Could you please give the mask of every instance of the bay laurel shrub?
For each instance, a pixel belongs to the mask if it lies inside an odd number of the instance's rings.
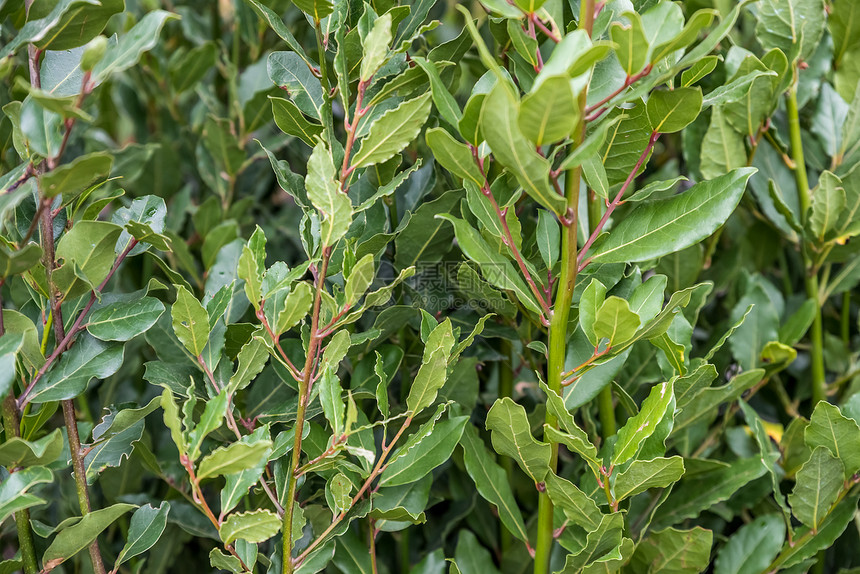
[[[9,0],[0,3],[0,163],[0,387],[3,427],[0,455],[1,572],[196,572],[485,574],[853,572],[859,567],[860,434],[857,291],[860,275],[860,4],[851,0],[483,0],[467,3],[322,0]]]

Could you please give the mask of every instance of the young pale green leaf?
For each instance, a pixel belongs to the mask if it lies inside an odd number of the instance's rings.
[[[536,232],[536,239],[541,257],[548,269],[551,269],[558,260],[560,252],[561,237],[559,223],[552,215],[542,210],[538,212],[538,222]]]
[[[847,201],[846,192],[842,185],[842,181],[830,171],[824,171],[819,178],[819,182],[812,195],[811,210],[808,220],[809,231],[820,241],[824,241],[827,236],[833,231],[845,207]]]
[[[363,55],[361,65],[360,79],[364,82],[368,82],[384,63],[388,55],[389,49],[392,39],[392,17],[389,11],[375,21],[372,28],[362,40]]]
[[[469,416],[451,418],[436,424],[432,432],[420,441],[406,453],[390,463],[381,474],[379,485],[383,487],[403,485],[417,481],[425,476],[448,459],[459,442]]]
[[[338,439],[344,432],[344,425],[345,405],[343,401],[342,394],[343,390],[339,379],[335,373],[336,366],[329,365],[324,371],[319,383],[319,389],[320,401],[326,419],[329,423],[331,427],[333,436]]]
[[[607,339],[609,347],[627,342],[635,335],[641,324],[639,316],[631,310],[628,301],[615,296],[610,296],[604,301],[595,315],[592,328],[596,340]]]
[[[99,308],[92,312],[87,323],[87,329],[92,336],[105,341],[126,341],[148,330],[158,319],[164,311],[164,305],[157,299],[150,297],[143,297],[132,301],[111,303]]]
[[[441,77],[436,63],[420,57],[416,57],[412,59],[426,74],[430,82],[431,92],[434,103],[441,116],[453,127],[457,127],[463,115],[456,101],[446,87]]]
[[[139,555],[153,547],[164,531],[170,506],[169,502],[164,501],[159,507],[155,508],[148,504],[138,508],[132,516],[125,545],[116,560],[115,567],[117,567],[135,556]]]
[[[463,179],[468,179],[480,187],[484,185],[485,181],[484,177],[475,161],[469,148],[456,140],[445,130],[441,128],[432,128],[426,131],[425,137],[427,144],[432,151],[437,162],[454,175]]]
[[[609,200],[610,192],[608,178],[605,168],[599,157],[593,156],[583,160],[581,167],[583,176],[589,188],[593,190],[598,196],[604,200]]]
[[[517,119],[520,105],[510,88],[505,82],[499,81],[486,98],[481,109],[480,124],[482,132],[496,159],[513,173],[525,191],[537,202],[557,215],[563,214],[565,207],[564,199],[552,189],[548,179],[550,167],[549,162],[535,151],[534,147],[522,133]]]
[[[718,553],[715,562],[714,574],[758,574],[765,571],[779,552],[785,539],[785,521],[777,514],[765,514],[738,529]]]
[[[565,139],[572,133],[579,121],[579,109],[576,96],[572,88],[570,79],[566,76],[557,76],[549,78],[523,98],[517,119],[519,128],[523,135],[536,145],[540,146]]]
[[[180,454],[183,455],[187,452],[187,443],[183,432],[182,425],[179,414],[179,409],[170,390],[166,388],[162,391],[161,402],[161,406],[163,410],[163,418],[165,425],[170,431],[172,439]]]
[[[340,187],[336,178],[336,173],[331,154],[325,143],[320,140],[316,145],[308,161],[308,170],[305,182],[308,198],[321,214],[321,224],[320,239],[324,247],[332,246],[346,234],[352,221],[352,206],[348,196],[340,191]]]
[[[699,183],[680,195],[648,204],[638,208],[616,226],[607,239],[594,250],[592,261],[605,263],[645,261],[681,250],[706,238],[725,222],[739,202],[749,178],[756,170],[752,168],[741,168],[711,180]]]
[[[657,458],[650,460],[634,460],[629,467],[616,477],[614,485],[614,492],[617,501],[634,496],[651,488],[665,488],[677,482],[684,474],[683,458],[679,456],[673,456],[668,458]]]
[[[509,532],[522,541],[528,541],[528,536],[523,519],[507,477],[505,470],[496,462],[481,439],[477,429],[473,425],[467,424],[460,441],[463,451],[463,460],[467,472],[474,482],[478,492],[483,498],[495,506],[502,522]]]
[[[836,406],[821,400],[816,406],[805,432],[805,442],[811,448],[822,446],[826,447],[845,467],[845,477],[848,478],[860,470],[860,427],[857,422],[844,416]]]
[[[835,502],[843,486],[844,467],[840,461],[832,455],[826,446],[820,445],[815,447],[810,458],[797,473],[795,486],[788,498],[794,516],[803,524],[815,532]]]
[[[739,374],[732,378],[727,384],[717,387],[705,387],[693,396],[694,390],[690,389],[688,395],[684,397],[687,405],[680,405],[684,408],[675,418],[675,433],[702,420],[712,421],[720,404],[725,402],[737,400],[743,393],[761,380],[765,374],[764,369],[753,369]],[[710,379],[709,368],[701,373],[705,380]],[[700,384],[706,384],[703,380],[696,378]],[[696,371],[689,376],[694,377]]]
[[[646,111],[652,130],[657,133],[672,133],[680,131],[695,120],[698,116],[702,107],[702,93],[700,88],[679,88],[672,90],[657,90],[651,94],[646,105]]]
[[[201,355],[209,339],[210,329],[207,311],[199,301],[183,285],[175,285],[177,294],[175,302],[171,308],[172,325],[175,335],[190,353],[196,358]]]
[[[545,477],[546,492],[553,504],[561,510],[566,518],[574,524],[583,528],[588,532],[598,529],[603,518],[602,514],[596,503],[586,494],[566,479],[558,477],[555,473],[549,472]]]
[[[606,287],[596,278],[592,278],[590,282],[581,295],[579,307],[579,315],[578,319],[581,329],[593,346],[597,347],[600,339],[595,333],[595,323],[598,313],[603,306],[606,294]]]
[[[513,458],[535,483],[542,482],[549,471],[549,463],[551,455],[551,445],[536,440],[531,434],[530,425],[524,407],[505,397],[496,401],[488,413],[486,421],[486,428],[491,431],[491,438],[494,449],[499,453]]]
[[[376,272],[373,254],[368,254],[363,257],[355,264],[346,280],[344,288],[345,304],[348,308],[354,306],[365,293],[373,281],[375,277]]]
[[[628,78],[639,72],[645,65],[648,59],[649,49],[648,39],[642,25],[642,20],[638,13],[632,12],[627,12],[622,16],[628,22],[613,22],[610,31],[610,36],[613,42],[617,45],[616,54],[620,63]]]
[[[407,400],[407,409],[414,415],[433,404],[439,391],[447,380],[447,363],[455,341],[453,336],[450,318],[437,325],[430,334],[425,345],[421,367],[412,384]]]
[[[658,384],[653,386],[649,395],[642,404],[638,414],[630,418],[624,426],[618,432],[612,459],[612,464],[619,465],[634,457],[643,441],[649,437],[655,432],[657,425],[663,417],[674,396],[673,391],[673,381]]]
[[[316,138],[323,133],[323,126],[319,124],[313,123],[307,120],[296,104],[291,101],[286,99],[269,96],[272,106],[272,110],[275,122],[279,129],[286,134],[297,137],[311,147],[315,146]]]
[[[137,507],[136,505],[120,503],[98,510],[90,512],[73,525],[63,529],[59,532],[42,556],[43,566],[48,569],[52,569],[72,557],[85,548],[103,531],[122,515]]]
[[[207,401],[199,421],[193,430],[189,429],[188,448],[189,458],[194,462],[200,455],[200,450],[204,439],[212,432],[220,427],[224,420],[229,404],[228,396],[226,390],[222,390],[216,397]],[[168,408],[163,405],[166,417]],[[186,418],[186,425],[190,424]],[[191,403],[186,403],[186,406]]]
[[[588,566],[620,546],[622,542],[622,535],[625,521],[620,513],[612,513],[602,516],[597,527],[589,530],[584,546],[578,553],[568,555],[563,569],[559,574],[575,574],[583,571]]]
[[[314,293],[312,288],[309,283],[303,282],[299,282],[284,300],[284,305],[278,314],[275,326],[275,331],[277,335],[285,332],[299,323],[310,311],[313,300]]]
[[[240,472],[255,467],[267,458],[272,448],[272,441],[262,440],[254,443],[235,442],[225,447],[220,447],[202,459],[199,465],[197,476],[198,480]]]
[[[227,517],[221,525],[219,532],[222,542],[229,544],[239,539],[254,543],[259,543],[269,539],[280,531],[281,519],[271,511],[264,509],[259,509],[249,512],[232,514]]]
[[[682,87],[687,87],[691,86],[703,78],[707,76],[714,70],[722,57],[715,55],[710,55],[701,59],[688,69],[683,71],[681,75],[681,83]]]
[[[367,136],[362,139],[361,146],[352,159],[351,166],[356,168],[369,166],[387,161],[401,151],[418,136],[429,115],[431,108],[431,93],[426,93],[413,99],[405,101],[395,108],[389,110],[373,122]]]
[[[269,356],[268,349],[266,345],[261,338],[255,336],[250,339],[241,349],[238,354],[238,365],[236,371],[231,377],[227,388],[229,393],[232,394],[247,387],[254,378],[262,371],[266,364]]]

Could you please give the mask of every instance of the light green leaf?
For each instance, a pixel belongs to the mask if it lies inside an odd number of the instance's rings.
[[[819,446],[825,446],[845,467],[845,477],[848,478],[860,470],[860,428],[855,420],[846,417],[842,414],[837,406],[821,401],[816,405],[805,432],[805,440],[807,445],[813,449]]]
[[[220,538],[226,545],[240,539],[253,543],[259,543],[269,539],[280,531],[281,519],[271,511],[264,509],[260,509],[250,512],[231,514],[222,524],[219,530]]]
[[[351,161],[353,167],[364,167],[387,161],[401,151],[418,136],[431,111],[431,93],[426,93],[413,99],[405,101],[393,109],[389,110],[373,122],[367,136],[362,139],[361,147]]]
[[[321,140],[315,147],[308,161],[308,170],[305,182],[308,197],[313,204],[321,213],[321,224],[320,239],[324,247],[332,246],[345,235],[352,221],[352,206],[348,196],[340,191],[335,169],[331,154],[325,144]]]
[[[467,424],[459,444],[463,447],[463,460],[467,472],[474,482],[478,492],[482,497],[495,506],[502,522],[509,532],[522,541],[529,541],[523,518],[504,470],[494,459],[480,437],[477,430],[474,426]]]
[[[0,523],[4,522],[11,514],[32,506],[45,503],[47,501],[27,492],[38,484],[49,483],[53,481],[53,473],[47,468],[43,466],[30,466],[9,475],[0,485]]]
[[[524,190],[537,202],[557,215],[563,215],[565,208],[564,199],[552,189],[548,179],[550,167],[549,162],[535,151],[534,147],[520,130],[518,119],[520,105],[510,88],[505,82],[499,81],[485,99],[481,108],[480,123],[483,134],[496,159],[513,173]]]
[[[407,401],[407,407],[410,413],[416,414],[433,404],[439,391],[447,380],[447,363],[455,341],[453,336],[450,318],[437,325],[430,334],[425,345],[421,366],[411,386]]]
[[[690,530],[679,530],[672,528],[654,532],[648,536],[638,545],[630,566],[643,574],[692,574],[704,571],[708,566],[713,538],[713,532],[698,526]]]
[[[381,474],[379,485],[383,487],[403,485],[419,480],[450,458],[463,433],[463,429],[468,420],[468,416],[451,418],[436,424],[432,432],[420,441],[406,453],[390,463]]]
[[[665,488],[677,482],[684,473],[683,457],[673,456],[668,458],[657,458],[650,460],[634,460],[629,467],[616,477],[614,485],[615,498],[619,501],[633,496],[651,488]]]
[[[657,425],[663,417],[674,396],[673,391],[673,381],[657,384],[653,386],[649,395],[642,404],[639,413],[629,419],[624,426],[618,432],[612,459],[612,464],[619,465],[634,457],[643,441],[652,435],[656,429]]]
[[[176,14],[161,10],[154,10],[149,12],[130,30],[122,36],[116,44],[109,46],[103,57],[95,67],[92,72],[93,81],[97,84],[104,81],[114,74],[124,71],[137,63],[143,53],[153,48],[156,44],[164,24],[169,20],[179,18]]]
[[[814,52],[824,31],[826,19],[824,0],[762,0],[758,6],[758,20],[755,30],[756,37],[765,49],[779,48],[793,60],[798,57],[805,60]]]
[[[593,332],[596,339],[608,339],[609,347],[625,343],[635,335],[641,324],[639,316],[631,310],[628,301],[615,296],[610,296],[602,304],[594,317]]]
[[[463,179],[468,179],[480,187],[484,185],[484,177],[474,160],[468,147],[454,139],[447,131],[441,128],[432,128],[426,131],[425,137],[427,144],[430,148],[437,162],[454,175]]]
[[[646,105],[646,112],[653,131],[659,133],[672,133],[680,131],[695,120],[698,116],[702,107],[702,93],[700,88],[679,88],[672,90],[659,90],[652,92]]]
[[[486,418],[486,428],[491,431],[491,438],[494,449],[499,453],[513,458],[535,483],[542,482],[549,471],[549,463],[551,455],[551,445],[536,440],[531,434],[530,425],[524,408],[507,397],[495,401]]]
[[[272,104],[272,109],[275,122],[279,129],[285,133],[299,138],[308,145],[313,147],[316,141],[316,137],[323,133],[323,126],[309,121],[304,116],[296,104],[287,99],[268,96]]]
[[[559,477],[553,472],[549,472],[545,477],[546,492],[553,504],[559,508],[567,519],[574,524],[583,528],[588,532],[598,529],[603,518],[602,514],[596,503],[591,498],[570,482],[563,478]]]
[[[706,238],[728,219],[743,194],[747,180],[756,170],[752,168],[741,168],[712,180],[699,183],[680,195],[668,199],[655,201],[637,209],[613,228],[607,240],[599,244],[592,257],[592,262],[624,262],[648,260],[681,250]]]
[[[622,16],[628,22],[619,21],[613,22],[610,31],[610,36],[613,42],[617,45],[616,54],[623,70],[630,77],[642,70],[648,60],[649,48],[649,43],[643,28],[641,17],[636,12],[627,12]]]
[[[268,457],[272,447],[271,441],[263,440],[252,443],[237,442],[224,447],[219,447],[202,459],[199,465],[197,476],[200,480],[217,476],[232,474],[256,467],[259,463]]]
[[[363,55],[361,65],[360,79],[365,82],[369,81],[384,63],[387,57],[392,39],[391,26],[392,28],[392,20],[391,13],[387,12],[373,23],[373,27],[362,40]]]
[[[171,308],[172,326],[177,337],[194,357],[200,356],[205,348],[209,338],[210,330],[208,315],[202,304],[182,285],[175,285],[177,293],[176,301]]]
[[[132,516],[125,545],[116,560],[115,568],[132,558],[152,548],[159,539],[164,531],[170,506],[169,502],[164,501],[159,507],[155,508],[148,504],[138,508]]]
[[[164,305],[157,299],[150,297],[143,297],[129,302],[120,301],[103,306],[92,312],[86,325],[90,334],[99,339],[106,341],[126,341],[148,330],[158,319],[164,311]]]
[[[579,121],[579,108],[576,96],[573,91],[570,79],[566,76],[558,76],[549,78],[524,97],[522,101],[517,119],[519,128],[523,135],[535,144],[539,146],[565,139],[573,132]]]
[[[840,461],[832,455],[826,446],[820,445],[815,447],[810,458],[797,473],[795,485],[788,499],[794,516],[802,523],[815,532],[835,502],[843,486],[844,467]]]
[[[63,529],[59,532],[42,556],[43,568],[52,569],[73,556],[85,548],[116,520],[125,513],[138,507],[136,505],[120,503],[98,510],[90,512],[73,525]]]

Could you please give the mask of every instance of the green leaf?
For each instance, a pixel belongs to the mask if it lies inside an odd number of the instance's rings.
[[[36,505],[45,503],[47,501],[27,492],[38,484],[49,483],[53,481],[53,473],[47,468],[43,466],[30,466],[29,468],[25,468],[11,474],[0,484],[0,523],[4,522],[11,514]]]
[[[639,413],[629,419],[626,423],[618,432],[612,459],[612,464],[617,466],[634,457],[643,441],[652,435],[674,397],[672,381],[657,384],[653,386],[649,395],[642,404]]]
[[[252,443],[237,442],[224,447],[219,447],[200,461],[197,477],[201,480],[218,476],[232,474],[256,467],[260,462],[267,459],[272,447],[271,441],[264,440]]]
[[[249,512],[232,514],[228,516],[219,529],[219,536],[226,545],[240,539],[253,543],[259,543],[269,539],[280,531],[281,519],[271,511],[264,509],[259,509]]]
[[[292,101],[281,98],[269,96],[272,106],[273,115],[276,125],[285,133],[289,135],[296,136],[308,145],[313,147],[315,145],[316,137],[323,133],[323,125],[312,123],[306,119],[297,106]]]
[[[613,228],[607,240],[599,244],[594,251],[591,261],[604,263],[645,261],[681,250],[706,238],[728,219],[743,194],[748,179],[756,170],[752,168],[741,168],[711,180],[699,183],[680,195],[668,199],[655,201],[637,209]]]
[[[736,460],[730,466],[724,466],[683,479],[674,489],[664,505],[659,508],[654,519],[656,527],[667,526],[678,523],[684,519],[697,517],[700,513],[727,499],[744,486],[764,474],[766,470],[758,457]]]
[[[710,553],[713,540],[713,532],[698,526],[690,530],[679,530],[672,528],[654,532],[647,537],[638,545],[630,566],[639,572],[651,574],[691,574],[704,571],[709,563]]]
[[[210,329],[208,315],[202,304],[182,285],[175,285],[177,293],[176,300],[171,309],[172,324],[175,335],[195,358],[201,355],[209,339]]]
[[[117,302],[105,305],[92,312],[86,325],[89,333],[99,339],[106,341],[126,341],[148,330],[158,319],[164,311],[164,305],[157,299],[150,297],[143,297],[129,302]]]
[[[308,161],[308,171],[305,182],[308,197],[315,207],[320,211],[322,219],[320,237],[323,246],[327,247],[333,245],[345,235],[352,221],[352,206],[348,196],[340,191],[335,169],[331,154],[325,144],[321,140],[315,147]]]
[[[103,82],[112,75],[123,71],[135,65],[143,53],[153,48],[156,44],[164,24],[169,20],[179,18],[176,14],[161,10],[154,10],[149,12],[114,44],[109,46],[103,57],[92,71],[92,79],[97,84]]]
[[[229,397],[224,389],[217,396],[207,401],[199,421],[193,429],[189,429],[188,451],[190,460],[195,461],[200,455],[200,449],[205,438],[212,432],[219,428],[224,421],[229,403]],[[167,415],[169,408],[162,403],[162,406],[165,410],[165,415]],[[173,426],[169,425],[172,431],[173,433]],[[186,420],[186,426],[190,425]]]
[[[439,214],[437,218],[449,221],[453,224],[458,244],[460,248],[467,257],[479,265],[482,273],[489,283],[501,289],[513,291],[517,299],[523,306],[537,314],[542,312],[541,308],[522,279],[509,260],[491,247],[476,230],[465,221],[447,214]]]
[[[361,81],[368,82],[384,63],[387,58],[392,38],[391,27],[392,29],[392,20],[391,13],[386,13],[374,22],[371,30],[362,39],[362,45],[363,53],[361,65],[360,77]]]
[[[722,403],[736,400],[747,390],[752,387],[762,379],[765,373],[764,369],[756,369],[740,373],[731,379],[727,384],[717,387],[708,387],[700,391],[688,400],[682,411],[675,418],[675,433],[691,425],[698,423],[703,420],[712,421],[717,409]]]
[[[375,278],[376,272],[373,254],[368,254],[363,257],[355,264],[346,280],[344,288],[345,303],[348,308],[354,306],[365,293]]]
[[[62,193],[66,203],[97,182],[104,179],[109,175],[113,162],[113,156],[105,152],[97,152],[75,158],[72,162],[63,165],[42,176],[40,180],[40,190],[43,196],[50,199]]]
[[[542,210],[538,212],[538,222],[536,232],[536,238],[540,254],[543,261],[547,268],[551,269],[558,260],[560,252],[561,235],[558,221],[547,212]]]
[[[420,57],[416,57],[412,59],[426,74],[430,82],[431,92],[434,103],[441,116],[452,126],[457,127],[463,115],[456,101],[445,86],[436,63]]]
[[[716,67],[721,58],[716,55],[711,55],[703,58],[694,64],[688,69],[683,71],[681,75],[681,83],[683,87],[688,87],[694,84],[711,73]]]
[[[545,482],[547,494],[554,505],[558,506],[566,518],[576,525],[581,527],[589,532],[599,529],[603,516],[595,502],[587,495],[574,485],[565,479],[558,477],[554,472],[549,472],[546,476]]]
[[[855,515],[860,493],[855,493],[848,496],[829,513],[820,526],[817,533],[813,533],[806,527],[799,528],[793,545],[786,543],[781,552],[782,568],[791,568],[820,551],[830,547],[842,534]]]
[[[614,485],[614,492],[617,501],[634,496],[651,488],[665,488],[677,482],[684,473],[683,457],[673,456],[668,458],[657,458],[650,460],[634,460],[629,467],[616,477]]]
[[[405,101],[393,109],[387,111],[372,123],[367,136],[362,139],[361,146],[352,159],[351,166],[358,168],[385,162],[399,153],[411,142],[417,137],[428,117],[431,109],[431,93],[426,93],[413,99]]]
[[[785,524],[782,518],[777,514],[765,514],[746,524],[736,531],[716,556],[714,574],[758,574],[765,571],[779,552],[785,538]]]
[[[855,420],[843,416],[837,406],[821,401],[816,405],[805,432],[805,441],[808,446],[813,449],[819,446],[824,446],[844,465],[846,479],[860,470],[860,428]]]
[[[438,466],[448,460],[459,441],[469,416],[451,418],[436,424],[432,432],[421,440],[412,448],[387,465],[380,478],[380,486],[396,486],[414,482],[422,478]]]
[[[322,116],[322,110],[324,99],[323,90],[319,80],[310,71],[306,58],[295,52],[273,52],[268,56],[267,67],[269,77],[274,84],[289,93],[294,102],[302,112],[314,119],[320,120]]]
[[[412,383],[406,403],[409,412],[414,415],[433,404],[439,391],[447,380],[447,365],[454,342],[450,318],[437,325],[430,334],[425,345],[422,362],[417,375]]]
[[[460,441],[463,451],[463,459],[466,471],[474,482],[478,493],[486,500],[495,506],[497,510],[502,523],[512,535],[523,541],[528,541],[528,534],[519,508],[505,471],[494,459],[480,437],[477,430],[474,426],[467,424]]]
[[[280,17],[272,10],[258,0],[246,0],[262,20],[267,23],[272,30],[283,40],[293,52],[297,53],[302,60],[310,65],[310,61],[293,35]]]
[[[485,180],[468,147],[454,139],[447,131],[441,128],[430,128],[425,135],[426,143],[430,147],[437,162],[454,175],[460,178],[470,180],[480,187],[484,185]]]
[[[79,337],[73,346],[63,354],[54,366],[36,383],[28,397],[33,404],[74,398],[85,391],[89,382],[93,378],[104,379],[117,372],[123,363],[123,345],[102,342],[86,334]]]
[[[606,171],[609,183],[612,187],[627,180],[648,145],[651,137],[651,126],[647,116],[646,104],[639,98],[630,109],[615,108],[608,115],[607,119],[603,122],[611,124],[606,133],[605,140],[600,148],[600,155]],[[647,164],[647,158],[641,164],[640,170],[644,169]],[[584,161],[587,156],[583,156],[579,161]],[[569,157],[565,164],[569,162]]]
[[[120,434],[142,420],[148,415],[156,410],[160,405],[160,397],[155,397],[145,406],[138,408],[129,408],[116,411],[111,409],[108,414],[103,417],[102,421],[93,428],[92,433],[93,441],[104,441]]]
[[[10,468],[27,467],[38,465],[47,465],[57,460],[63,450],[63,437],[60,429],[56,429],[47,435],[35,441],[31,441],[16,437],[7,438],[0,446],[0,465]]]
[[[50,546],[46,549],[42,557],[43,569],[52,569],[72,557],[85,548],[116,520],[124,514],[137,507],[136,505],[120,503],[99,510],[93,511],[84,516],[75,524],[61,530],[54,539]]]
[[[237,574],[241,574],[246,571],[243,567],[239,558],[225,553],[217,548],[212,548],[209,555],[210,563],[211,566],[220,570],[224,570]]]
[[[549,471],[549,463],[552,449],[550,445],[538,441],[532,436],[529,422],[524,408],[507,397],[496,400],[488,413],[486,421],[486,428],[491,431],[491,438],[494,449],[499,453],[513,458],[535,483],[542,482]]]
[[[566,76],[557,76],[549,78],[524,97],[522,101],[517,119],[518,125],[523,135],[535,144],[539,146],[565,139],[572,133],[578,124],[579,118],[579,108],[576,96],[572,88],[570,79]]]
[[[830,171],[823,171],[820,176],[818,185],[812,194],[811,211],[808,222],[809,229],[819,241],[823,241],[835,228],[837,223],[843,212],[847,200],[845,190],[842,186],[842,181]]]
[[[649,48],[649,43],[644,30],[641,18],[637,12],[626,12],[623,16],[627,23],[620,21],[613,22],[610,31],[610,36],[613,42],[617,44],[616,55],[628,78],[642,70],[648,60]]]
[[[276,324],[276,334],[282,334],[296,325],[310,312],[313,301],[314,293],[313,288],[307,282],[300,282],[295,287],[284,300],[284,306],[278,314]]]
[[[646,111],[652,130],[657,133],[672,133],[680,131],[695,120],[698,116],[702,107],[702,93],[700,88],[679,88],[672,90],[659,90],[652,92],[646,105]]]
[[[126,543],[116,560],[115,568],[132,558],[152,548],[161,536],[165,529],[170,508],[170,503],[164,500],[159,507],[155,508],[148,504],[137,509],[131,518]]]
[[[36,265],[42,257],[42,250],[40,246],[35,243],[29,243],[20,249],[15,250],[11,250],[0,244],[0,278],[6,279],[16,275],[21,274]]]
[[[250,383],[264,368],[268,360],[269,355],[267,346],[260,337],[254,336],[242,347],[237,356],[238,364],[236,371],[231,377],[227,387],[230,394],[232,394],[247,387]]]
[[[624,523],[623,517],[619,512],[602,516],[599,524],[596,528],[589,531],[584,545],[578,553],[570,555],[566,558],[564,567],[559,574],[574,574],[581,572],[584,568],[618,547],[622,541],[622,534]]]
[[[639,316],[631,310],[628,301],[615,296],[611,296],[604,301],[595,315],[592,327],[595,338],[599,340],[604,338],[608,340],[608,346],[612,347],[618,344],[622,344],[630,339],[635,335],[641,324]]]
[[[535,151],[534,147],[522,133],[517,119],[520,105],[508,86],[500,80],[486,98],[481,109],[480,123],[483,134],[496,159],[513,173],[524,190],[537,202],[557,215],[563,215],[565,208],[564,199],[552,189],[548,179],[550,167],[549,162]]]
[[[844,468],[841,462],[832,455],[826,446],[820,445],[815,447],[810,458],[797,473],[795,486],[788,498],[794,516],[803,524],[815,532],[834,503],[843,487]]]
[[[824,0],[762,0],[758,7],[758,20],[755,30],[756,37],[765,49],[779,48],[793,60],[798,57],[805,61],[814,52],[824,31],[826,19]]]
[[[71,298],[85,294],[99,286],[109,273],[114,263],[115,257],[114,246],[122,230],[118,225],[104,221],[80,221],[60,239],[56,249],[56,259],[64,261],[64,265],[58,268],[52,275],[57,288]]]

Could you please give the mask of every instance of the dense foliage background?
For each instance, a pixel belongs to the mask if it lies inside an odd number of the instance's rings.
[[[0,572],[301,572],[460,574],[579,572],[685,573],[850,572],[860,568],[860,392],[858,308],[860,209],[860,3],[850,0],[484,0],[466,3],[385,0],[0,0],[0,389],[4,430],[0,451]]]

